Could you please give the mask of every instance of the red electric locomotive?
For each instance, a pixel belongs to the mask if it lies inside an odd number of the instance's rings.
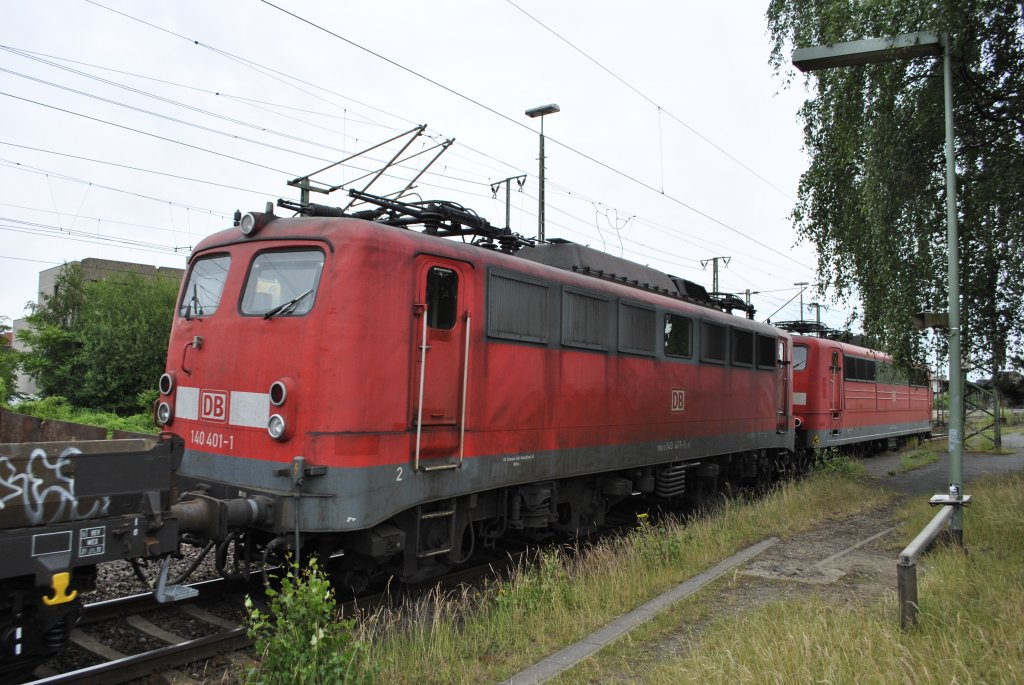
[[[891,441],[901,442],[911,436],[927,436],[931,431],[932,399],[926,374],[923,370],[908,374],[895,367],[887,355],[861,347],[825,338],[794,335],[793,366],[793,408],[798,423],[797,436],[798,447],[815,450],[836,447],[869,453],[887,448]]]
[[[795,437],[790,404],[790,334],[723,311],[737,303],[711,300],[700,286],[568,242],[531,245],[504,229],[494,229],[469,211],[446,203],[407,204],[363,195],[381,207],[352,216],[318,205],[290,205],[308,216],[276,219],[270,211],[245,215],[238,228],[214,234],[199,244],[191,257],[171,335],[167,373],[161,378],[157,420],[186,441],[179,474],[192,502],[231,513],[230,521],[245,528],[249,549],[341,552],[356,584],[361,574],[388,573],[412,581],[467,558],[473,548],[510,533],[532,537],[589,530],[603,521],[610,506],[631,496],[669,502],[723,480],[761,479],[792,464]],[[223,517],[206,534],[224,537]]]

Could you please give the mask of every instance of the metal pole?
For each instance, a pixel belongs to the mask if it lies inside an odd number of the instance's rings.
[[[807,305],[808,308],[814,308],[816,312],[816,323],[819,327],[821,323],[820,320],[820,311],[821,307],[820,303],[812,302]]]
[[[510,203],[511,181],[516,180],[521,190],[526,180],[526,175],[519,175],[521,176],[509,177],[490,185],[494,198],[497,198],[497,193],[503,183],[506,188],[506,210],[505,214],[506,218],[505,225],[505,229],[510,229]]]
[[[806,282],[797,282],[793,285],[800,287],[799,299],[800,307],[800,321],[802,322],[804,319],[804,315],[803,294],[806,287],[810,283]]]
[[[897,577],[898,601],[900,609],[900,628],[906,630],[917,623],[918,603],[918,597],[916,563],[905,564],[900,561],[897,566]]]
[[[506,190],[506,217],[505,228],[508,229],[510,228],[510,186],[511,178],[505,180]]]
[[[539,161],[539,198],[538,221],[538,242],[543,243],[545,239],[545,163],[544,140],[544,116],[540,116],[540,138]]]
[[[949,470],[950,494],[963,494],[962,469],[964,424],[964,406],[961,346],[958,230],[956,186],[951,63],[951,42],[948,32],[941,36],[943,51],[946,155],[946,187],[949,313],[949,332],[950,380]],[[963,544],[963,507],[956,507],[949,527],[952,537],[959,545]]]

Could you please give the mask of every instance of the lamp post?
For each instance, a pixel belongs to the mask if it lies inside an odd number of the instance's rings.
[[[951,499],[961,500],[963,490],[962,469],[964,416],[963,377],[961,350],[958,229],[957,221],[951,64],[951,43],[948,34],[939,35],[933,32],[920,32],[887,38],[877,38],[825,46],[801,48],[794,51],[792,63],[803,72],[833,68],[924,56],[943,58],[945,127],[948,288],[949,295],[948,310],[949,323],[948,336],[950,377],[949,474]],[[950,530],[955,540],[961,544],[963,539],[963,512],[961,506],[956,506],[950,524]]]
[[[553,103],[526,110],[525,114],[531,118],[540,117],[539,170],[539,196],[538,219],[538,242],[544,242],[545,238],[545,167],[544,138],[544,115],[560,112],[560,107]]]

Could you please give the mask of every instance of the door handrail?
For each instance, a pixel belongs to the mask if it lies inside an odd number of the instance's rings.
[[[460,425],[459,460],[458,467],[462,466],[464,459],[465,431],[465,422],[467,402],[468,373],[470,342],[470,337],[471,315],[467,312],[465,315],[465,338],[464,359],[462,379],[462,395]]]
[[[414,305],[414,313],[419,313],[422,317],[422,340],[420,348],[420,363],[421,367],[420,371],[419,394],[417,411],[416,432],[416,438],[414,460],[414,470],[419,471],[421,442],[424,389],[427,342],[427,304],[418,305]]]
[[[464,462],[465,430],[465,422],[467,402],[468,372],[470,340],[471,317],[467,311],[465,318],[465,338],[464,357],[462,373],[462,397],[460,415],[459,460],[454,464],[447,464],[425,467],[421,470],[427,471],[446,470],[460,468]],[[420,376],[416,426],[416,438],[414,460],[414,470],[419,472],[422,432],[423,401],[425,381],[426,351],[430,348],[427,344],[427,304],[422,305],[414,305],[414,311],[423,315],[422,340],[420,347]]]

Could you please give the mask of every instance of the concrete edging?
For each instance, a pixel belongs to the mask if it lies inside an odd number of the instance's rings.
[[[604,647],[674,603],[693,593],[730,570],[746,562],[778,542],[778,538],[772,537],[747,548],[720,562],[711,568],[652,599],[636,609],[621,616],[606,626],[592,633],[578,642],[548,657],[504,681],[501,685],[532,685],[545,682]]]

